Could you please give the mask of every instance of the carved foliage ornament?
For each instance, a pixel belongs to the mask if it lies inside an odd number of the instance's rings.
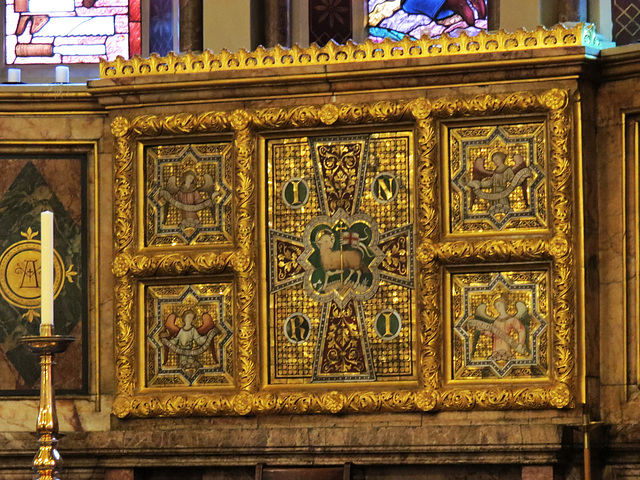
[[[167,116],[117,117],[111,125],[116,140],[115,211],[116,256],[112,267],[116,275],[117,395],[112,411],[118,416],[242,415],[264,413],[415,411],[474,409],[561,408],[574,405],[577,388],[575,330],[575,308],[579,287],[574,279],[578,267],[574,259],[572,166],[570,155],[571,122],[568,91],[554,89],[542,92],[521,92],[505,95],[431,99],[420,98],[409,101],[316,106]],[[389,124],[414,121],[416,194],[414,283],[418,300],[413,329],[417,342],[414,386],[366,388],[372,383],[327,382],[324,389],[262,389],[260,372],[269,367],[259,364],[259,251],[255,241],[259,220],[256,199],[266,187],[258,177],[255,155],[258,132],[338,125]],[[548,125],[550,148],[546,168],[531,173],[548,183],[548,206],[545,227],[536,237],[504,234],[496,242],[472,231],[458,238],[448,236],[442,226],[441,210],[448,200],[438,191],[444,169],[438,157],[443,140],[437,137],[440,123],[464,117],[491,125],[502,115],[534,115]],[[219,133],[233,132],[232,156],[234,161],[232,196],[234,223],[232,245],[209,252],[185,249],[171,254],[140,249],[134,193],[136,146],[139,138]],[[285,234],[273,234],[270,247],[281,262],[275,271],[273,288],[287,288],[289,282],[321,270],[313,251],[323,248],[323,237],[350,243],[358,241],[368,248],[359,280],[361,287],[348,298],[332,283],[336,278],[314,277],[301,285],[315,295],[330,315],[347,323],[360,321],[359,307],[371,294],[370,286],[381,281],[382,272],[399,283],[408,275],[400,253],[410,248],[408,235],[374,237],[372,230],[386,231],[368,214],[345,201],[340,192],[325,188],[324,218],[318,218],[299,243]],[[188,385],[177,390],[147,388],[138,367],[143,339],[136,337],[141,322],[139,286],[157,276],[175,279],[176,284],[225,285],[231,277],[234,295],[233,318],[225,316],[216,333],[208,333],[208,316],[213,317],[225,300],[212,295],[209,306],[198,305],[190,319],[217,348],[207,358],[189,359],[179,345],[167,351],[168,365],[182,365],[188,372],[175,374],[185,385],[199,381],[197,368],[219,369],[226,345],[233,345],[234,366],[224,384],[194,390]],[[521,346],[487,324],[502,314],[497,294],[510,296],[505,310],[536,334],[536,342]],[[443,270],[453,274],[453,288],[468,288],[470,303],[458,310],[469,317],[466,323],[451,317],[455,309],[442,306]],[[294,174],[278,200],[300,208],[313,186]],[[473,271],[471,264],[494,263],[486,274],[503,293],[473,288]],[[452,374],[451,335],[471,344],[467,364],[458,364],[459,378]],[[474,330],[493,333],[512,351],[510,356],[488,345],[473,344]],[[291,324],[284,332],[293,344],[307,340],[303,315],[284,319]],[[526,372],[544,351],[549,365],[519,382],[500,382],[514,371]],[[393,179],[382,176],[384,189],[378,191],[380,206],[394,197]],[[163,351],[170,338],[154,326],[153,341],[157,352]],[[390,308],[381,312],[379,330],[394,324],[395,312]],[[475,368],[495,376],[488,382],[473,378]],[[159,306],[172,303],[153,290]],[[519,262],[520,268],[504,271],[505,262]],[[522,305],[535,296],[537,304],[526,311]],[[196,302],[206,297],[198,291],[192,295]],[[543,278],[544,291],[534,285]],[[179,311],[171,325],[177,330]],[[220,283],[212,274],[224,274]]]
[[[268,68],[284,68],[295,66],[342,64],[356,61],[360,63],[386,61],[396,59],[414,59],[457,55],[580,46],[602,48],[593,25],[580,23],[571,26],[557,25],[550,29],[541,26],[531,32],[521,29],[515,32],[496,31],[490,33],[484,30],[472,37],[464,33],[457,37],[446,35],[433,39],[425,37],[414,41],[407,37],[395,42],[388,39],[378,44],[368,40],[360,45],[349,40],[345,45],[338,45],[331,41],[321,48],[314,44],[307,48],[302,48],[295,44],[291,49],[278,46],[271,49],[258,48],[251,52],[242,49],[235,54],[224,49],[218,55],[208,50],[200,54],[188,53],[180,56],[170,52],[165,58],[153,53],[148,59],[137,56],[127,60],[120,56],[114,61],[100,61],[100,78],[107,78],[224,71],[250,70]]]

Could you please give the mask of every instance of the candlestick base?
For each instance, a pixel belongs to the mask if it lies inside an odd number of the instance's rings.
[[[33,460],[32,469],[38,474],[37,479],[42,480],[60,480],[55,476],[61,470],[62,460],[57,450],[58,422],[55,401],[55,394],[53,386],[53,354],[65,352],[75,339],[71,336],[57,335],[42,335],[40,336],[27,336],[20,339],[31,351],[40,355],[41,363],[41,378],[40,401],[36,428],[36,432],[39,436],[40,447]]]
[[[70,345],[75,341],[75,337],[62,335],[42,335],[38,336],[24,336],[19,341],[26,344],[28,349],[37,354],[47,353],[52,354],[61,353],[67,350]]]

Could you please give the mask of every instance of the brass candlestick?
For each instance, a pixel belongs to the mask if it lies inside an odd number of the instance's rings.
[[[76,338],[69,336],[53,335],[51,326],[43,325],[40,330],[40,336],[26,336],[19,341],[25,343],[32,352],[40,355],[41,362],[41,384],[39,409],[36,427],[36,431],[39,436],[40,448],[33,460],[33,469],[38,475],[38,480],[59,480],[55,476],[61,469],[61,458],[56,448],[58,432],[58,422],[55,401],[55,394],[53,386],[53,354],[64,352]]]

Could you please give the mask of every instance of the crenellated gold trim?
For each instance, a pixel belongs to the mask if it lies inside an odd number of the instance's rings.
[[[564,408],[574,405],[578,389],[576,367],[576,268],[573,252],[581,249],[579,236],[574,238],[572,200],[573,168],[570,151],[571,117],[569,91],[554,89],[540,92],[519,92],[508,94],[355,104],[334,104],[226,112],[208,112],[200,115],[142,116],[130,120],[119,116],[111,123],[116,140],[116,179],[115,186],[116,254],[113,269],[116,276],[117,394],[112,411],[119,417],[214,415],[242,415],[264,413],[317,413],[483,409],[521,409]],[[264,225],[257,199],[264,195],[264,179],[258,179],[257,136],[280,129],[403,123],[414,122],[416,134],[416,168],[418,195],[417,241],[419,316],[417,323],[419,380],[414,384],[397,385],[397,389],[335,383],[319,385],[300,391],[292,387],[277,389],[260,385],[258,345],[260,318],[267,309],[266,292],[258,280],[264,259],[259,254],[259,239]],[[463,240],[450,241],[442,231],[440,212],[447,204],[440,191],[443,171],[439,148],[440,123],[463,118],[531,115],[545,116],[549,130],[550,148],[548,165],[550,229],[535,237],[524,237],[518,232],[507,232],[502,239],[489,241],[481,235],[466,235]],[[468,264],[498,264],[517,261],[522,265],[546,265],[551,280],[550,377],[539,380],[514,382],[506,380],[459,385],[446,379],[443,354],[448,309],[443,303],[443,268],[462,268]],[[167,143],[183,141],[179,135],[210,134],[217,132],[234,132],[234,211],[235,225],[233,250],[216,253],[203,253],[201,249],[182,249],[179,253],[155,251],[153,257],[136,248],[134,218],[134,157],[138,137],[167,137]],[[141,372],[136,372],[140,353],[135,350],[144,320],[137,318],[136,284],[144,277],[159,276],[166,278],[222,273],[233,276],[236,300],[235,343],[235,385],[232,393],[227,389],[149,389],[140,384]]]
[[[331,42],[321,48],[314,44],[305,49],[295,45],[290,49],[279,46],[269,49],[261,47],[252,52],[242,49],[235,54],[225,50],[218,54],[208,51],[199,54],[189,53],[178,55],[172,52],[163,58],[153,53],[148,59],[136,56],[129,60],[119,56],[112,62],[100,61],[100,78],[114,78],[138,76],[264,69],[264,68],[309,66],[343,64],[353,62],[374,62],[403,59],[429,58],[456,55],[503,52],[578,46],[603,48],[592,24],[580,23],[570,26],[560,24],[548,29],[541,26],[532,31],[520,29],[515,32],[496,31],[492,32],[481,31],[478,35],[471,37],[464,33],[457,37],[443,36],[435,39],[427,38],[412,40],[407,37],[395,42],[388,39],[378,44],[368,40],[360,45],[350,41],[344,46]]]

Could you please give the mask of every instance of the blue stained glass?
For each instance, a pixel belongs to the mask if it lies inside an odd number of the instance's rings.
[[[168,52],[174,50],[173,45],[173,25],[174,21],[173,6],[173,0],[150,0],[149,44],[149,52],[152,53],[154,52],[162,56],[166,56]]]
[[[463,31],[470,35],[475,35],[481,30],[487,28],[487,0],[368,0],[368,12],[369,38],[375,41],[381,41],[387,38],[398,41],[406,36],[416,40],[424,36],[436,38],[444,34],[456,37]]]

